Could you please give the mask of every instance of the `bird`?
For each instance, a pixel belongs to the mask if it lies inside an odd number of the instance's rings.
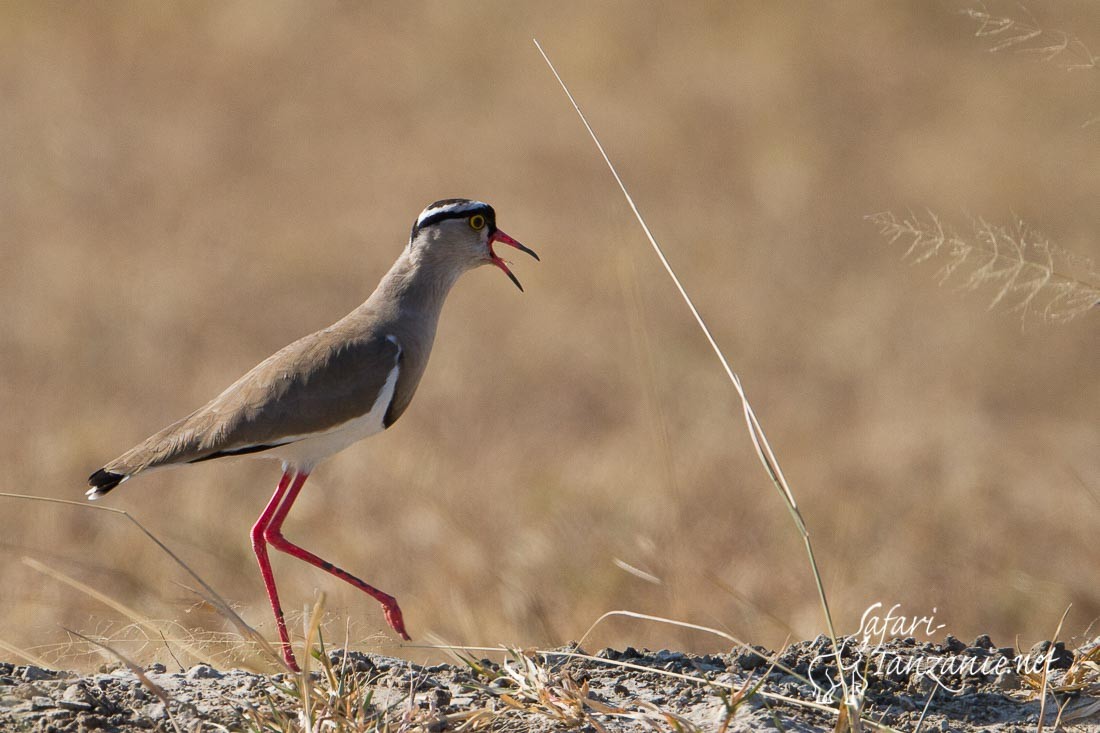
[[[137,475],[151,470],[241,456],[271,458],[281,462],[282,472],[277,488],[250,531],[250,537],[276,622],[284,661],[292,671],[300,670],[293,653],[268,554],[268,545],[309,563],[357,587],[380,603],[388,625],[404,640],[410,640],[397,599],[284,538],[281,527],[308,477],[323,460],[393,425],[407,409],[427,366],[443,304],[453,285],[464,272],[488,263],[502,270],[522,293],[523,287],[493,246],[507,245],[540,260],[536,253],[497,228],[494,207],[475,199],[453,198],[430,203],[417,217],[406,246],[373,292],[361,305],[330,326],[303,337],[268,357],[199,409],[159,431],[89,475],[87,497],[96,500]]]

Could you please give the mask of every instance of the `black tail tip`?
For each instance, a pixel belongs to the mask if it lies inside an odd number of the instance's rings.
[[[91,487],[86,493],[89,499],[95,499],[107,493],[129,477],[125,475],[112,472],[105,469],[99,469],[89,477],[88,482]]]

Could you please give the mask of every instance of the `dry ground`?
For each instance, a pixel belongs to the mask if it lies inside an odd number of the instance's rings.
[[[287,730],[287,722],[314,730],[432,733],[447,731],[614,731],[624,733],[728,731],[835,731],[838,718],[819,699],[836,669],[825,636],[776,653],[743,651],[698,656],[670,650],[604,649],[591,656],[573,645],[542,653],[514,651],[492,658],[470,655],[465,662],[424,666],[398,658],[337,650],[316,659],[310,678],[258,674],[241,669],[223,670],[200,664],[187,669],[152,665],[141,676],[123,667],[86,676],[0,663],[0,726],[7,730],[53,733],[98,730],[126,733],[148,730]],[[1061,693],[1042,706],[1033,688],[1041,678],[1022,669],[1018,675],[1010,662],[1017,650],[994,648],[986,635],[969,647],[950,635],[942,646],[901,639],[863,652],[854,638],[843,654],[846,665],[866,663],[865,686],[852,710],[868,730],[997,731],[1024,733],[1045,726],[1083,732],[1100,730],[1100,698]],[[1081,658],[1059,644],[1050,658],[1048,685],[1060,686],[1082,671]],[[912,659],[972,657],[977,665],[929,675],[913,670]],[[1005,671],[985,674],[999,662]]]
[[[2,490],[79,500],[85,475],[141,438],[204,402],[263,356],[357,306],[401,248],[415,214],[432,199],[460,195],[492,201],[503,229],[541,252],[543,263],[516,262],[526,295],[488,269],[466,276],[447,305],[431,367],[409,412],[394,429],[334,459],[316,473],[287,525],[288,535],[399,596],[413,635],[469,644],[556,645],[577,637],[605,610],[625,608],[714,625],[769,647],[821,632],[821,617],[799,541],[750,448],[733,394],[529,39],[539,37],[580,99],[745,383],[803,506],[841,631],[854,632],[864,609],[876,602],[936,618],[964,639],[985,632],[1026,645],[1050,635],[1068,604],[1067,631],[1081,633],[1100,610],[1097,564],[1100,382],[1096,315],[1057,327],[987,307],[992,293],[966,294],[934,284],[935,265],[908,266],[863,217],[877,211],[933,210],[965,227],[969,214],[1008,224],[1017,215],[1078,255],[1100,257],[1100,124],[1100,76],[1012,49],[996,54],[958,2],[625,3],[7,3],[0,7],[0,455]],[[112,635],[126,622],[118,613],[20,562],[27,555],[85,582],[145,615],[212,632],[225,625],[177,584],[187,579],[130,526],[107,513],[0,499],[1,640],[51,660],[63,626]],[[126,484],[107,501],[138,516],[269,636],[268,608],[246,534],[277,480],[273,464],[244,462],[154,474]],[[336,618],[354,617],[359,641],[383,629],[376,604],[298,562],[274,560],[287,607],[300,608],[324,588]],[[587,644],[712,651],[716,640],[699,633],[620,618],[601,625]],[[1100,49],[1100,5],[1050,1],[1030,8],[1037,22]]]

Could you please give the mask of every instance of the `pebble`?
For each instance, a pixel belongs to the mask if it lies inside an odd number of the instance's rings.
[[[1059,641],[1054,644],[1054,649],[1050,664],[1050,669],[1066,669],[1072,664],[1074,656],[1073,652],[1066,650],[1064,642]],[[1030,651],[1031,660],[1038,660],[1040,656],[1047,654],[1051,647],[1051,641],[1041,641],[1034,645]]]
[[[950,652],[956,653],[964,651],[966,649],[966,645],[961,641],[955,637],[949,634],[944,639],[943,645],[946,650]]]
[[[995,682],[998,688],[1004,691],[1011,691],[1020,689],[1022,687],[1019,675],[1014,670],[1006,670],[997,675]]]
[[[36,696],[31,699],[31,708],[34,710],[40,710],[54,707],[55,705],[54,701],[50,698],[45,696]]]
[[[34,666],[25,666],[19,676],[25,681],[29,682],[45,680],[54,678],[55,674],[48,670]]]
[[[199,664],[190,669],[185,676],[190,679],[217,679],[223,677],[222,673],[208,665],[203,664]]]
[[[93,706],[89,703],[83,700],[63,699],[57,702],[57,706],[60,708],[76,712],[84,712],[92,710]]]
[[[994,646],[990,636],[987,634],[982,634],[975,638],[972,646],[982,648],[988,650],[992,650]]]
[[[143,715],[151,720],[162,720],[167,718],[167,711],[164,703],[158,702],[146,706],[143,710]]]
[[[685,658],[685,654],[681,652],[674,652],[666,649],[662,649],[657,652],[655,656],[655,661],[659,664],[681,661]]]
[[[767,663],[766,652],[762,653],[751,652],[747,650],[743,650],[736,658],[737,665],[742,669],[748,671],[759,668]],[[752,647],[759,652],[763,652],[763,650],[756,647]]]

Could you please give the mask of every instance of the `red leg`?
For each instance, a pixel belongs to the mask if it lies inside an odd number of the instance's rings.
[[[286,469],[273,496],[252,528],[251,533],[252,546],[256,555],[269,598],[276,620],[284,658],[289,667],[295,672],[300,671],[293,654],[267,551],[265,533],[285,495],[293,474]]]
[[[307,473],[299,473],[294,479],[280,506],[263,531],[263,538],[275,548],[320,568],[360,589],[375,599],[382,605],[385,618],[392,629],[406,641],[410,640],[405,628],[401,611],[395,598],[377,589],[308,551],[286,540],[281,533],[281,526],[308,477]]]

